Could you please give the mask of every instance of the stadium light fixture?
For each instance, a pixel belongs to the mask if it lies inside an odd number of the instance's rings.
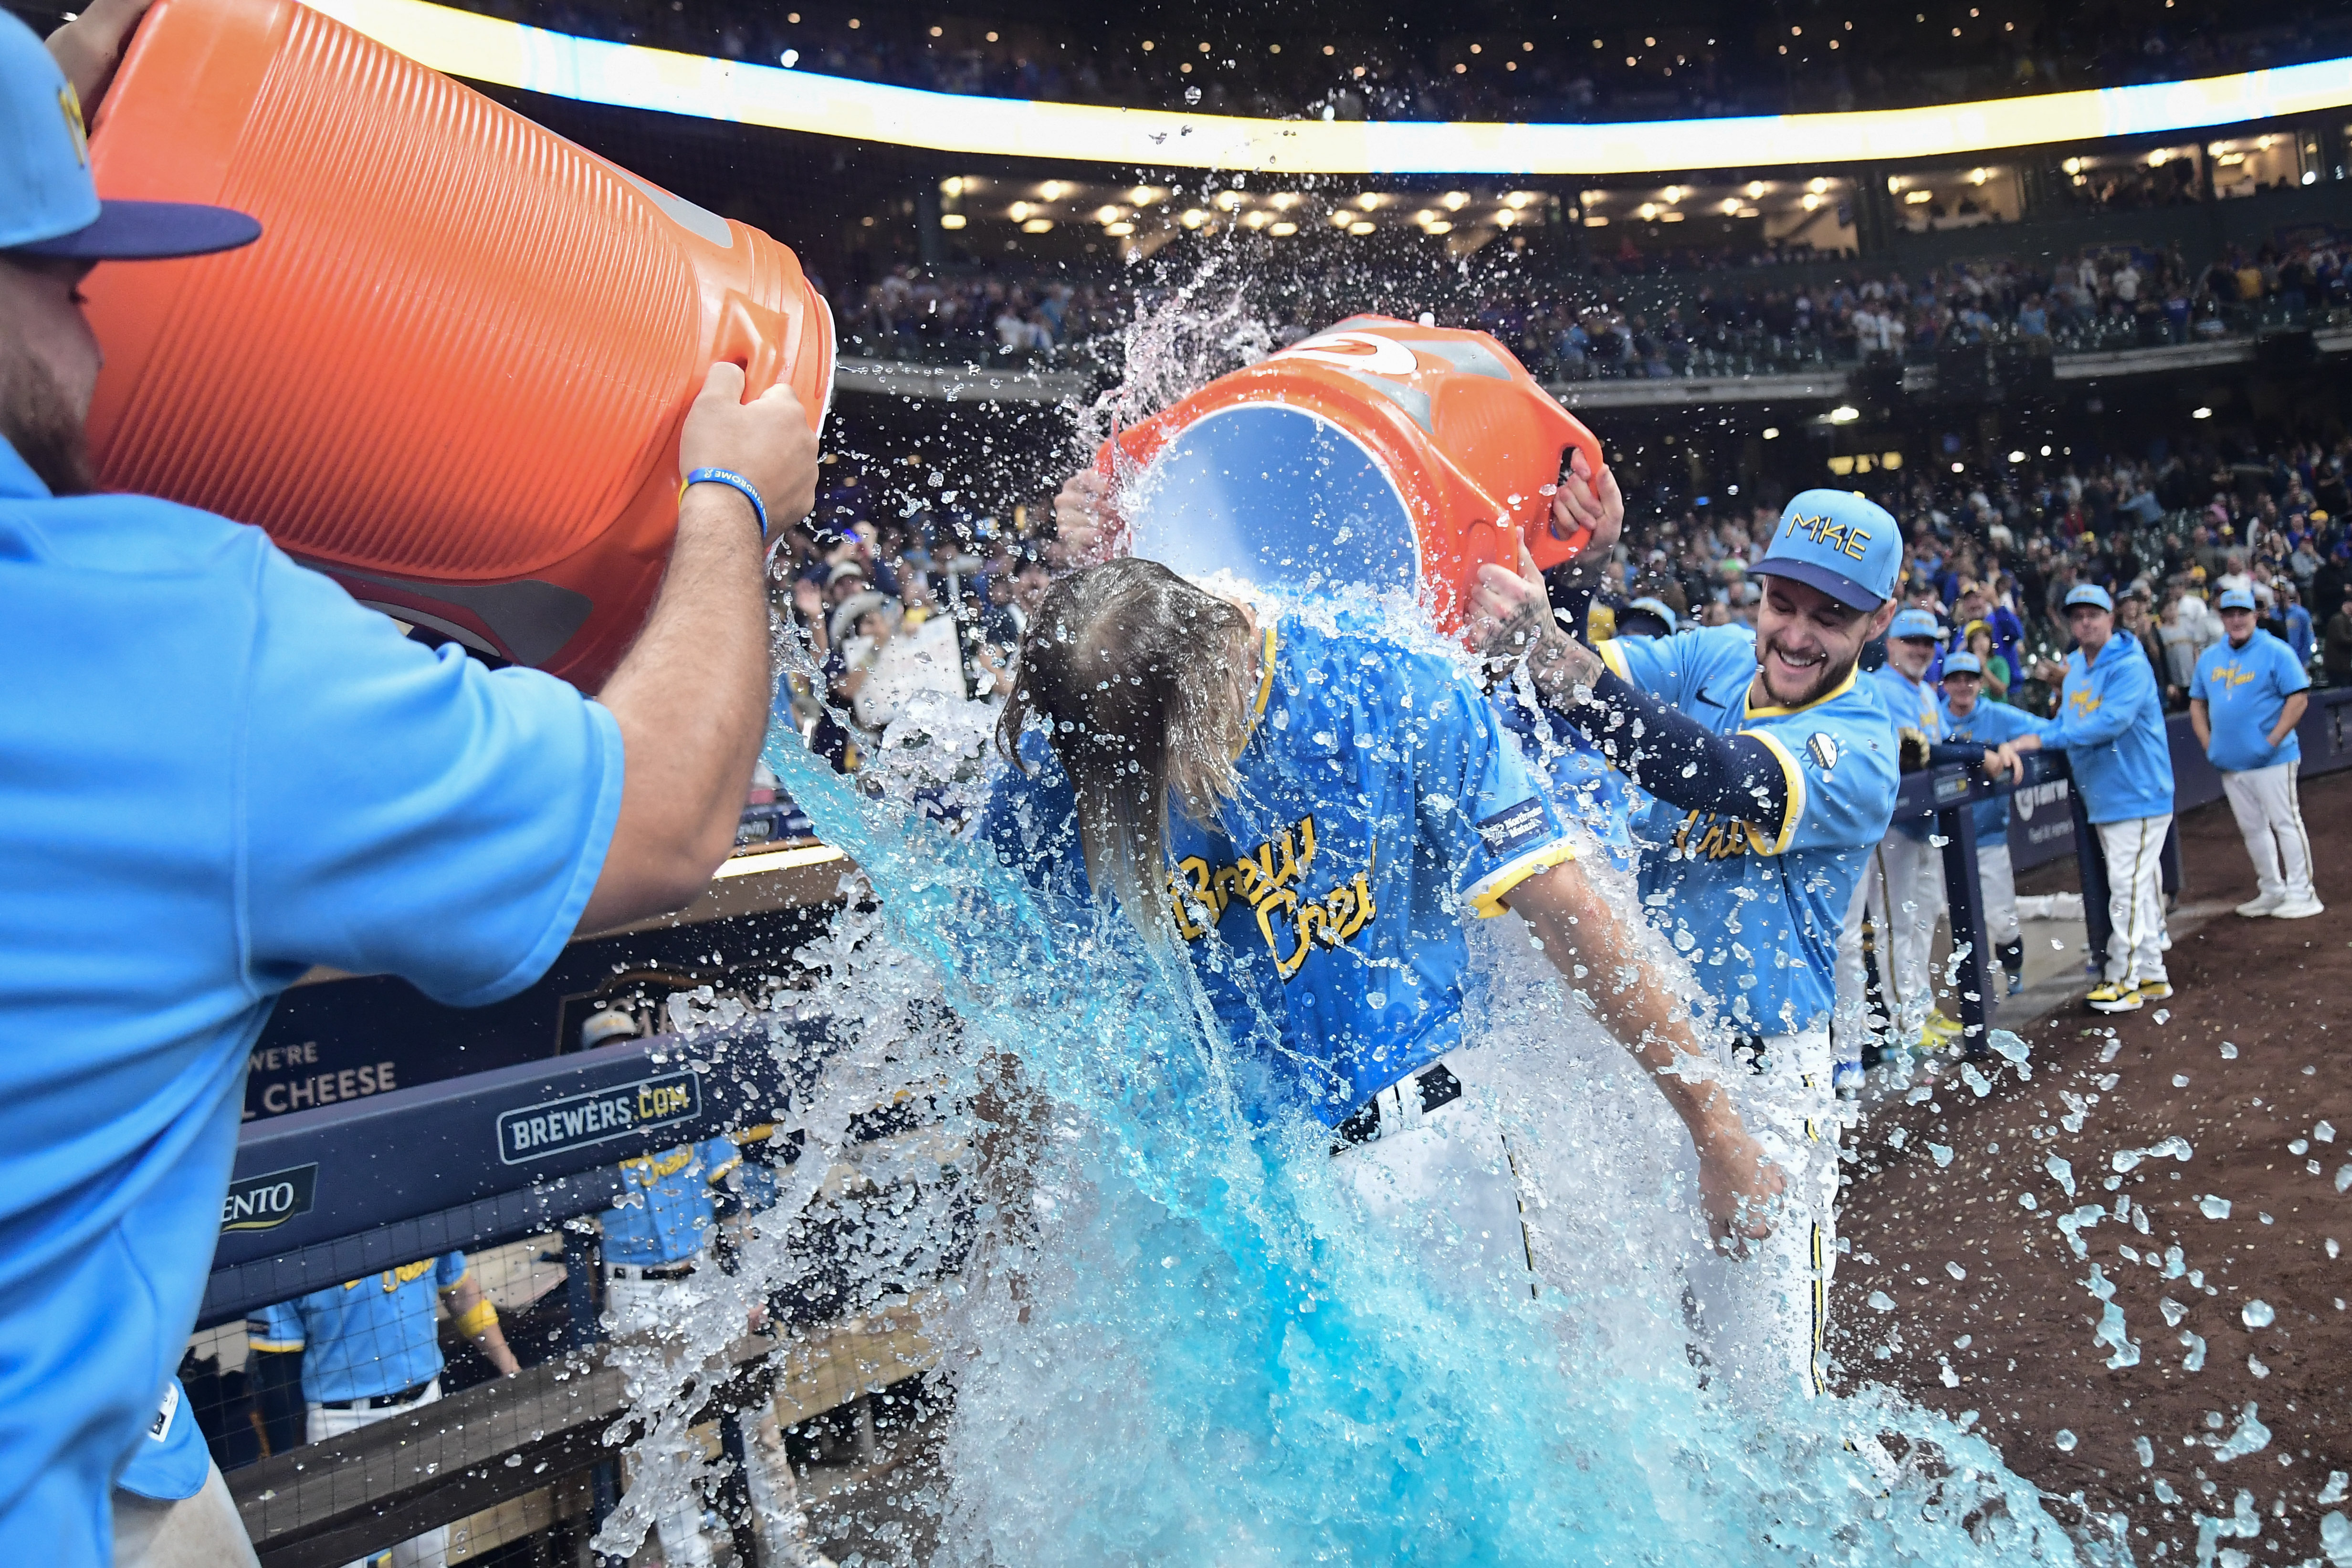
[[[1350,235],[1360,236],[1368,235],[1375,232],[1376,225],[1368,221],[1358,221],[1348,225],[1348,231]]]
[[[1433,235],[1443,235],[1451,233],[1454,226],[1449,221],[1440,220],[1424,225],[1424,232]]]
[[[1812,166],[1939,156],[2294,119],[2352,107],[2352,57],[2200,78],[1893,110],[1598,123],[1531,123],[1274,120],[944,93],[576,37],[419,0],[318,0],[315,8],[428,67],[476,81],[583,101],[961,154],[1077,161],[1141,167],[1282,171],[1287,173],[1485,173],[1610,175],[1730,166]]]
[[[1269,226],[1267,232],[1274,236],[1287,236],[1296,235],[1298,231],[1298,225],[1295,223],[1286,220],[1274,223]]]
[[[1181,216],[1180,222],[1186,229],[1198,229],[1208,221],[1209,214],[1206,211],[1197,208],[1186,210]]]
[[[1457,212],[1468,204],[1471,198],[1467,193],[1456,190],[1446,192],[1441,200],[1441,204],[1450,211]]]
[[[1110,236],[1123,237],[1134,235],[1135,225],[1132,222],[1122,221],[1105,225],[1105,233]]]
[[[965,227],[968,220],[965,214],[959,213],[942,214],[940,222],[943,230],[960,230]]]
[[[1054,226],[1052,220],[1041,217],[1029,219],[1022,225],[1023,232],[1034,235],[1045,234],[1051,231]]]

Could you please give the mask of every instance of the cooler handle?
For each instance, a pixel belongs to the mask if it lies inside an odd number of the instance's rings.
[[[791,325],[782,314],[755,302],[732,288],[725,295],[710,358],[735,363],[745,371],[745,398],[756,398],[775,383],[783,369],[785,347]]]
[[[1565,407],[1548,395],[1540,401],[1549,435],[1559,440],[1559,467],[1564,471],[1570,448],[1582,452],[1591,475],[1597,477],[1605,465],[1601,444],[1592,432]],[[1548,507],[1542,525],[1531,532],[1528,539],[1529,552],[1538,568],[1548,570],[1580,554],[1591,541],[1591,529],[1580,527],[1566,536],[1558,535]]]

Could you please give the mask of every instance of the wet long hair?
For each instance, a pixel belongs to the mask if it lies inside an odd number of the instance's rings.
[[[1168,929],[1168,843],[1170,806],[1205,825],[1234,788],[1234,762],[1246,737],[1249,716],[1243,689],[1253,670],[1249,620],[1237,605],[1193,585],[1159,563],[1126,557],[1083,570],[1051,586],[1024,631],[1014,672],[1016,686],[999,720],[998,745],[1020,767],[1019,737],[1033,719],[1040,724],[1073,787],[1087,870],[1096,894],[1113,894],[1149,938]]]

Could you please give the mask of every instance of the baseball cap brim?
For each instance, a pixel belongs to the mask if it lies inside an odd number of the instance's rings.
[[[237,248],[258,238],[262,231],[258,220],[236,210],[204,204],[140,201],[104,201],[95,222],[71,233],[15,247],[15,254],[86,260],[159,259],[210,254]]]
[[[1814,563],[1795,559],[1767,557],[1749,569],[1754,574],[1783,577],[1812,587],[1853,609],[1875,612],[1885,601],[1850,579]]]

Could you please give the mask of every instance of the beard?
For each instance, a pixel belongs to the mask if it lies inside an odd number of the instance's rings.
[[[55,497],[85,495],[97,487],[88,444],[84,411],[77,409],[47,365],[13,345],[0,345],[0,434]]]
[[[1860,649],[1842,663],[1825,659],[1817,669],[1817,676],[1799,694],[1785,694],[1773,685],[1769,664],[1766,662],[1769,647],[1759,642],[1758,654],[1758,676],[1773,706],[1792,708],[1802,707],[1819,700],[1845,680],[1853,672],[1858,661]]]

